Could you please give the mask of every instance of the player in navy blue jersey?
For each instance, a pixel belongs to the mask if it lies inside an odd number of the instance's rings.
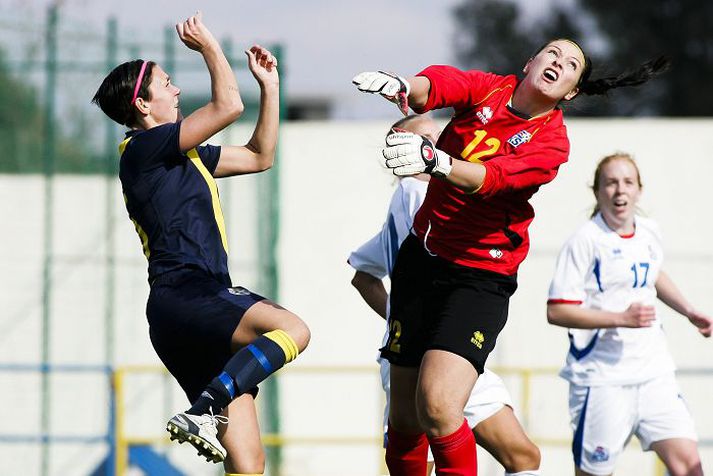
[[[254,401],[258,384],[305,349],[311,336],[308,328],[298,316],[245,288],[231,284],[227,263],[228,244],[215,178],[268,170],[273,165],[279,125],[279,79],[276,60],[268,50],[256,45],[247,50],[248,67],[261,88],[259,116],[253,135],[244,146],[199,145],[240,117],[243,107],[236,79],[217,41],[202,22],[200,12],[175,26],[182,43],[203,56],[211,78],[211,101],[184,119],[179,110],[180,89],[171,83],[170,76],[153,61],[135,60],[119,65],[104,79],[93,100],[111,119],[130,128],[120,146],[119,175],[129,216],[138,232],[148,264],[150,291],[147,310],[151,341],[159,357],[184,390],[192,406],[169,420],[167,427],[172,439],[190,442],[208,461],[224,462],[226,474],[262,474],[265,466]]]

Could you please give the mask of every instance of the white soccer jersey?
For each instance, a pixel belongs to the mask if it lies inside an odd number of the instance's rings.
[[[663,260],[660,232],[654,220],[635,216],[635,234],[622,237],[608,227],[599,213],[577,230],[565,244],[558,257],[554,276],[550,286],[548,303],[563,303],[578,304],[588,308],[614,312],[625,311],[632,303],[639,302],[646,305],[655,305],[657,300],[655,286]],[[570,346],[566,364],[559,375],[576,385],[591,386],[608,384],[619,385],[637,384],[672,371],[676,368],[668,351],[658,311],[650,328],[569,329]]]
[[[407,238],[411,230],[414,217],[425,198],[429,182],[410,177],[406,177],[401,179],[391,199],[386,219],[381,231],[349,255],[348,262],[354,269],[371,275],[380,279],[391,275],[401,243]],[[382,340],[382,346],[386,344],[388,337],[388,328]],[[387,316],[389,303],[387,299]]]
[[[414,216],[423,202],[428,188],[428,182],[411,177],[401,179],[391,198],[386,220],[381,231],[349,256],[348,262],[355,269],[379,278],[390,275],[393,268],[398,250],[401,244],[409,234],[412,226]]]

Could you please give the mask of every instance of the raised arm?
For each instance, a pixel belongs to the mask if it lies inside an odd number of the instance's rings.
[[[413,109],[419,109],[425,106],[427,102],[430,90],[430,80],[424,76],[416,76],[408,79],[408,83],[410,84],[410,92],[408,96],[408,104]]]
[[[688,318],[691,323],[696,326],[699,332],[705,337],[710,337],[713,330],[713,322],[710,317],[696,310],[686,299],[668,275],[661,270],[655,285],[657,293],[657,297],[663,302],[677,312]]]
[[[218,164],[215,171],[214,176],[221,177],[259,172],[268,169],[273,165],[277,143],[279,124],[279,77],[277,69],[277,61],[270,51],[256,44],[246,52],[248,59],[248,67],[260,86],[261,95],[260,100],[259,115],[255,129],[248,143],[243,146],[223,146]]]
[[[633,303],[624,312],[613,312],[591,309],[572,303],[549,302],[547,306],[547,319],[550,324],[568,328],[590,329],[624,327],[636,328],[641,327],[650,327],[655,318],[655,310],[653,306],[647,306],[640,303]]]
[[[404,115],[408,115],[408,108],[419,109],[425,105],[428,99],[430,88],[430,80],[422,76],[413,77],[408,80],[395,74],[383,71],[377,71],[373,72],[362,72],[355,76],[352,81],[360,91],[370,93],[377,93],[389,101],[396,104]]]
[[[194,112],[184,119],[181,125],[179,140],[179,146],[181,151],[185,152],[195,147],[226,127],[240,116],[244,109],[235,76],[219,44],[212,34],[202,22],[202,16],[200,12],[190,17],[184,22],[176,25],[178,36],[187,47],[200,53],[203,57],[209,72],[211,80],[211,100],[204,106]]]

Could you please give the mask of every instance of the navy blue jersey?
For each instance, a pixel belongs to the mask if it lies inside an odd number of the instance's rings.
[[[165,272],[186,266],[199,267],[226,284],[230,284],[227,263],[227,242],[223,216],[219,200],[217,187],[212,175],[218,163],[221,148],[217,146],[199,146],[183,154],[179,147],[180,121],[158,126],[145,131],[128,131],[126,140],[118,147],[121,153],[119,174],[127,210],[141,240],[144,253],[148,260],[149,283]]]

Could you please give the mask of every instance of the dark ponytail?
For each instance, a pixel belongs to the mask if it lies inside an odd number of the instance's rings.
[[[592,69],[592,64],[589,57],[585,57],[585,67],[578,86],[580,93],[588,95],[603,95],[612,89],[621,87],[641,85],[659,74],[668,70],[670,63],[669,59],[663,56],[660,56],[643,64],[633,71],[629,71],[614,77],[606,77],[593,80],[589,79]]]

